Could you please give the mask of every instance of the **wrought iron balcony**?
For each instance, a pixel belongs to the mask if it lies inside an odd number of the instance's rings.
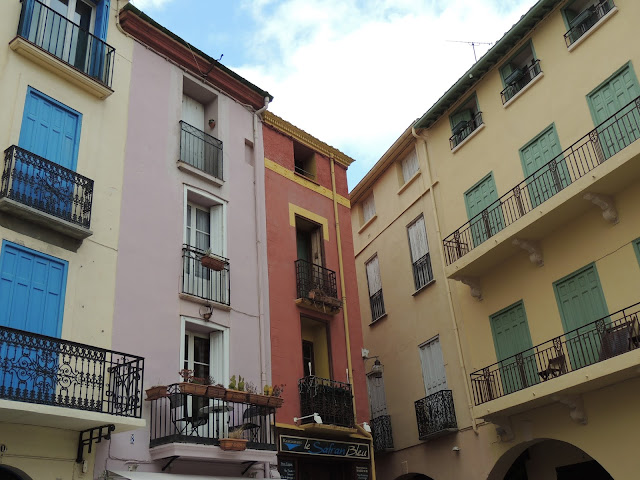
[[[576,15],[570,24],[571,27],[564,35],[566,45],[569,47],[587,32],[601,19],[610,11],[615,7],[613,0],[602,0],[596,4],[589,7]]]
[[[182,292],[191,295],[225,305],[230,305],[230,268],[228,259],[222,257],[218,257],[222,262],[221,269],[217,270],[206,267],[202,263],[202,258],[206,256],[206,252],[195,247],[184,244],[182,250],[183,265],[182,286]]]
[[[472,119],[466,122],[450,137],[450,147],[452,150],[461,143],[474,131],[481,125],[483,125],[482,112],[477,112]]]
[[[478,405],[543,382],[550,381],[562,375],[636,349],[640,347],[640,324],[638,318],[640,311],[640,302],[631,306],[540,344],[525,351],[470,374],[475,404]]]
[[[608,159],[640,138],[640,97],[638,97],[588,133],[549,162],[507,192],[487,208],[467,222],[443,240],[446,263],[451,264],[567,187],[593,170]]]
[[[372,419],[369,421],[372,431],[374,452],[381,452],[393,449],[394,448],[392,431],[390,416],[388,415],[382,415]]]
[[[180,143],[180,160],[218,179],[223,180],[223,143],[216,138],[183,121],[180,121],[181,130]]]
[[[221,438],[229,438],[229,434],[233,433],[248,441],[245,448],[259,450],[276,450],[275,407],[262,406],[241,402],[234,402],[221,399],[181,392],[179,383],[167,386],[167,395],[150,401],[150,447],[173,443],[184,443],[219,446]]]
[[[370,296],[370,305],[372,317],[372,323],[378,320],[383,317],[386,313],[384,304],[383,293],[382,288]]]
[[[78,226],[89,229],[90,225],[94,181],[46,159],[14,145],[5,150],[5,158],[0,185],[0,198],[6,198]]]
[[[426,285],[434,279],[433,275],[431,263],[430,258],[430,254],[428,253],[413,263],[413,270],[414,282],[416,290],[418,290]]]
[[[336,273],[331,270],[304,260],[300,259],[295,261],[297,298],[307,301],[324,305],[336,310],[340,308],[342,304],[338,297],[336,279]]]
[[[115,49],[85,29],[61,15],[38,0],[22,1],[22,8],[18,28],[18,35],[39,48],[107,87],[110,88],[112,84],[115,59]]]
[[[517,70],[512,73],[516,78],[504,88],[501,93],[502,103],[505,104],[519,92],[537,76],[541,73],[540,62],[539,60],[535,60],[531,66]]]
[[[142,410],[142,390],[144,358],[136,356],[6,327],[0,327],[0,398],[13,401],[68,408],[128,417],[140,418]]]
[[[452,390],[442,390],[419,400],[415,401],[415,407],[419,437],[420,440],[425,440],[450,433],[458,431],[457,423],[452,393]]]
[[[299,380],[298,387],[300,396],[301,416],[313,415],[315,413],[319,414],[324,424],[336,425],[350,428],[354,427],[353,397],[351,385],[347,383],[335,381],[314,376],[307,376]],[[311,418],[302,421],[309,423],[315,421]]]

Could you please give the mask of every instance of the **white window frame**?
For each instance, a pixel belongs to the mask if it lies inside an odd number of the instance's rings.
[[[184,348],[184,338],[188,331],[204,337],[203,331],[208,331],[211,343],[210,352],[210,375],[213,376],[216,382],[226,386],[229,381],[229,357],[230,353],[229,342],[229,328],[225,326],[217,324],[212,321],[205,321],[202,319],[185,316],[181,316],[180,337],[179,365],[178,372],[184,368],[185,353]],[[211,367],[216,365],[220,365],[219,370],[213,371]]]
[[[369,260],[365,262],[365,271],[367,279],[368,289],[369,293],[369,297],[371,297],[382,289],[380,269],[379,260],[377,253],[369,259]],[[377,282],[380,287],[373,291],[372,290],[371,280],[369,274],[369,265],[373,263],[375,260],[377,267]]]
[[[366,223],[373,218],[376,214],[375,203],[373,194],[371,194],[362,202],[362,206],[364,223]]]
[[[411,149],[413,150],[401,161],[401,166],[403,178],[405,184],[419,171],[419,167],[417,153],[415,149]]]
[[[74,20],[75,9],[78,2],[85,4],[91,9],[91,16],[89,28],[89,33],[93,35],[95,31],[96,11],[97,6],[92,2],[85,0],[69,0],[67,7],[66,15],[63,17],[70,22],[77,25]],[[65,38],[63,45],[63,51],[61,54],[63,58],[70,59],[70,51],[72,43],[71,38],[73,29],[70,29],[64,33]],[[52,7],[51,0],[40,0],[43,4],[62,16],[64,16]],[[88,48],[85,61],[88,61],[90,53]],[[41,24],[46,21],[46,15],[40,19]],[[46,35],[46,28],[41,28],[42,35]]]
[[[222,257],[227,257],[227,237],[226,233],[227,229],[227,202],[224,200],[210,193],[185,185],[184,189],[183,230],[183,244],[190,245],[190,239],[187,238],[187,205],[203,209],[209,209],[210,213],[210,247],[213,253]],[[204,199],[208,204],[199,203],[198,199]],[[192,209],[192,219],[195,219],[195,213]],[[188,197],[196,197],[191,199]]]

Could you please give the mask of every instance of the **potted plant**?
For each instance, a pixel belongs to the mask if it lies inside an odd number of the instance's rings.
[[[225,387],[221,384],[213,384],[216,382],[212,379],[212,380],[208,386],[206,394],[208,398],[217,398],[222,399],[225,397],[226,391]]]
[[[268,396],[264,395],[258,393],[258,389],[253,382],[247,382],[245,388],[245,389],[248,394],[248,402],[254,405],[261,406],[267,406],[268,402]]]
[[[211,251],[211,249],[207,249],[204,253],[200,260],[202,266],[216,271],[220,271],[224,269],[227,263],[224,258],[214,254]]]
[[[215,128],[216,124],[216,120],[211,118],[211,119],[208,120],[208,124],[211,129]]]
[[[244,425],[237,428],[229,431],[228,436],[219,440],[220,444],[220,449],[228,451],[242,451],[246,449],[246,445],[249,440],[241,438],[245,429]]]
[[[278,408],[282,406],[284,400],[281,396],[285,388],[285,384],[278,384],[270,387],[268,403],[268,406],[270,406]]]
[[[183,380],[179,385],[181,394],[190,394],[200,396],[206,396],[208,387],[213,379],[210,377],[202,378],[193,376],[193,370],[183,369],[179,373]]]
[[[233,375],[230,380],[229,386],[226,391],[224,399],[227,401],[242,403],[243,402],[247,402],[247,393],[243,390],[245,390],[245,385],[244,378],[238,374],[238,379],[236,382],[236,377],[237,376]]]
[[[156,385],[146,389],[146,401],[150,401],[155,400],[159,398],[166,397],[168,396],[167,387],[166,385]]]

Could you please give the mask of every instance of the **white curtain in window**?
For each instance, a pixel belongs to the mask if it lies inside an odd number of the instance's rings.
[[[412,264],[426,255],[429,251],[428,243],[425,226],[424,217],[421,217],[408,227],[408,231],[412,261]]]
[[[401,163],[404,182],[406,183],[418,170],[418,161],[417,156],[415,148]]]
[[[370,195],[363,203],[363,208],[364,222],[366,222],[372,218],[375,214],[375,206],[374,199],[373,195]]]
[[[376,293],[382,289],[379,268],[378,257],[376,256],[366,264],[366,269],[370,296]]]

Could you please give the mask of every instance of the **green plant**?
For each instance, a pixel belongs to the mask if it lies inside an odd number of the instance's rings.
[[[250,381],[245,383],[245,391],[248,393],[253,394],[257,394],[258,392],[257,386],[252,382]]]
[[[234,390],[238,389],[237,388],[236,380],[236,376],[234,375],[230,377],[229,387],[227,388]]]
[[[271,396],[273,392],[273,387],[267,384],[266,384],[263,389],[264,395]]]
[[[245,380],[242,376],[238,375],[238,390],[241,391],[245,391]]]
[[[242,435],[246,427],[243,425],[239,427],[229,431],[227,437],[227,438],[236,439],[241,439],[243,435]]]
[[[212,376],[208,376],[206,377],[192,377],[191,382],[195,384],[206,385],[213,385],[215,384],[215,380]]]

